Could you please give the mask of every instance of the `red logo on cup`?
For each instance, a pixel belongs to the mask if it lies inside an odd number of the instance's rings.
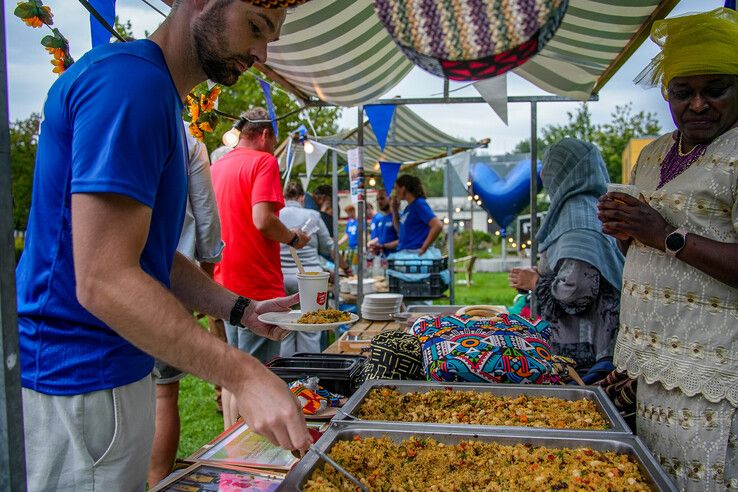
[[[318,292],[316,298],[316,303],[319,305],[325,305],[327,301],[327,292]]]

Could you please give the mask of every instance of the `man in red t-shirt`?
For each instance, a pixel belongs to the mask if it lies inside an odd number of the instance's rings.
[[[211,174],[221,221],[222,238],[225,243],[221,261],[215,265],[214,279],[227,288],[245,297],[256,300],[270,299],[284,295],[280,256],[280,242],[300,249],[309,241],[309,237],[298,229],[290,230],[279,221],[278,213],[284,206],[278,162],[273,154],[277,142],[268,113],[262,108],[254,108],[242,114],[244,122],[239,142],[233,150],[213,164]],[[248,329],[232,325],[225,320],[226,333],[229,343],[263,361],[279,354],[281,341],[273,341],[255,334]],[[232,408],[230,395],[223,391],[224,422],[227,428],[236,418]]]

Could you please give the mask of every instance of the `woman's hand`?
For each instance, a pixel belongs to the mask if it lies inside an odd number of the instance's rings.
[[[653,208],[646,201],[642,194],[640,200],[623,193],[612,192],[601,197],[598,204],[598,217],[603,224],[602,232],[621,240],[635,239],[648,246],[664,252],[666,236],[677,229],[671,225]]]
[[[511,287],[518,289],[530,291],[534,290],[535,286],[540,278],[538,271],[534,268],[513,268],[509,275],[509,283]]]

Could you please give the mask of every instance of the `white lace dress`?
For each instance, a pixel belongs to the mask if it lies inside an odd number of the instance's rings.
[[[677,259],[635,241],[629,248],[624,269],[620,319],[621,324],[615,350],[614,362],[619,369],[638,379],[637,431],[681,488],[687,490],[721,490],[738,487],[734,430],[737,426],[735,409],[738,404],[738,291]],[[672,225],[720,242],[738,243],[738,129],[733,129],[715,140],[701,157],[680,175],[657,190],[660,164],[673,142],[671,134],[661,137],[643,150],[631,179],[652,206]]]

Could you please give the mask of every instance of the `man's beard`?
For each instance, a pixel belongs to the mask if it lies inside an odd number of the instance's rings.
[[[224,10],[231,0],[222,0],[217,2],[197,19],[193,26],[193,38],[195,51],[202,70],[211,81],[228,86],[235,84],[241,75],[241,71],[238,64],[239,62],[250,68],[255,59],[250,55],[238,56],[224,56],[227,51],[225,36],[222,29],[225,19]]]

